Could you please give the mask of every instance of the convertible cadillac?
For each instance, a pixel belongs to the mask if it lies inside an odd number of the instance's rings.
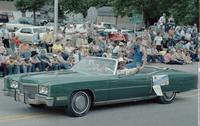
[[[8,76],[4,78],[4,95],[13,97],[16,101],[21,102],[28,104],[33,107],[37,107],[41,105],[44,105],[52,107],[55,106],[63,106],[66,110],[69,115],[77,117],[83,116],[88,113],[91,107],[95,105],[110,104],[126,102],[143,100],[150,99],[158,99],[159,103],[168,104],[174,101],[176,94],[182,92],[192,90],[197,88],[197,76],[189,73],[187,73],[172,69],[149,66],[144,67],[144,69],[136,73],[132,74],[117,74],[118,66],[118,60],[114,59],[101,58],[93,57],[88,57],[83,59],[70,70],[48,72],[32,73],[13,75]]]

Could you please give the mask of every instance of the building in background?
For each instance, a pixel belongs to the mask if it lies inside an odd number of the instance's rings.
[[[16,9],[15,4],[15,0],[1,0],[0,3],[0,14],[7,14],[8,15],[10,20],[11,20],[14,19],[12,20],[20,18],[22,16],[21,12]],[[33,13],[32,12],[28,12],[27,10],[26,15],[28,17],[30,17]]]
[[[134,26],[131,19],[132,19],[132,17],[126,16],[117,16],[114,12],[113,7],[109,7],[105,6],[97,9],[98,13],[97,19],[97,23],[105,22],[107,23],[111,23],[116,25],[120,28],[133,29],[134,27]],[[139,23],[141,24],[137,24],[137,28],[141,28],[143,25],[143,23]]]

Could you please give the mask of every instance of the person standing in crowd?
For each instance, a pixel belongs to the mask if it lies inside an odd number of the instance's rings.
[[[92,25],[93,24],[88,24],[87,32],[88,34],[88,42],[89,44],[93,42],[95,38],[95,34],[94,31],[95,33],[94,28]]]
[[[79,33],[79,35],[76,43],[76,47],[80,47],[84,45],[87,45],[88,44],[87,39],[87,28],[85,24],[80,28]]]
[[[6,61],[7,61],[9,57],[3,53],[0,52],[0,70],[3,74],[3,77],[7,75],[7,70]]]
[[[43,41],[45,45],[47,52],[50,53],[52,52],[53,42],[54,41],[53,34],[51,33],[49,29],[48,29],[44,36],[43,37]]]
[[[37,32],[33,34],[32,40],[33,44],[39,45],[42,46],[41,43],[40,35],[39,32]]]
[[[159,18],[158,23],[158,29],[161,29],[159,30],[164,31],[166,22],[166,14],[164,12],[163,15]]]
[[[0,44],[0,54],[1,54],[5,55],[7,52],[6,48],[5,48],[3,43],[1,41]]]
[[[142,45],[146,46],[147,47],[151,46],[152,43],[151,36],[149,33],[150,32],[146,29],[145,29],[143,34],[142,35],[143,40]]]
[[[172,49],[173,48],[175,44],[174,35],[174,29],[171,27],[168,32],[168,38],[166,42],[167,42],[167,45],[168,49]]]
[[[16,37],[15,33],[12,33],[11,36],[10,42],[10,46],[13,52],[14,52],[17,50],[15,49],[20,47],[18,46],[22,43],[21,42],[17,36]]]
[[[10,48],[10,44],[9,43],[10,37],[9,32],[6,28],[6,26],[7,25],[3,24],[1,32],[2,32],[3,36],[2,38],[4,45],[5,48]]]
[[[79,33],[78,29],[76,24],[73,24],[72,33],[73,33],[72,36],[72,44],[75,48],[77,44],[76,44]]]
[[[4,41],[2,40],[3,38],[3,28],[1,23],[0,26],[0,42]]]
[[[63,32],[65,33],[65,37],[64,40],[65,40],[67,44],[73,44],[71,43],[72,41],[72,37],[73,31],[70,25],[71,24],[67,24],[64,29]]]

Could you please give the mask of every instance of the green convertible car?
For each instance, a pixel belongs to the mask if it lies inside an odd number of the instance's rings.
[[[90,109],[94,105],[109,104],[143,100],[150,99],[158,99],[160,103],[167,104],[173,102],[177,93],[192,90],[197,88],[197,75],[190,74],[172,69],[147,66],[141,71],[133,74],[127,74],[119,75],[117,74],[118,60],[114,59],[110,59],[93,57],[88,57],[83,59],[70,70],[62,71],[43,72],[37,73],[32,73],[13,75],[8,76],[4,78],[4,95],[13,97],[17,101],[25,103],[30,105],[33,107],[37,107],[41,105],[44,105],[52,107],[55,106],[63,106],[67,111],[68,115],[79,117],[85,115]]]

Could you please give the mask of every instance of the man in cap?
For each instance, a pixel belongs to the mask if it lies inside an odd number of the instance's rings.
[[[36,72],[36,68],[38,68],[40,72],[42,69],[41,62],[38,56],[38,53],[36,51],[32,51],[31,53],[31,57],[30,60],[32,64],[32,72]]]

